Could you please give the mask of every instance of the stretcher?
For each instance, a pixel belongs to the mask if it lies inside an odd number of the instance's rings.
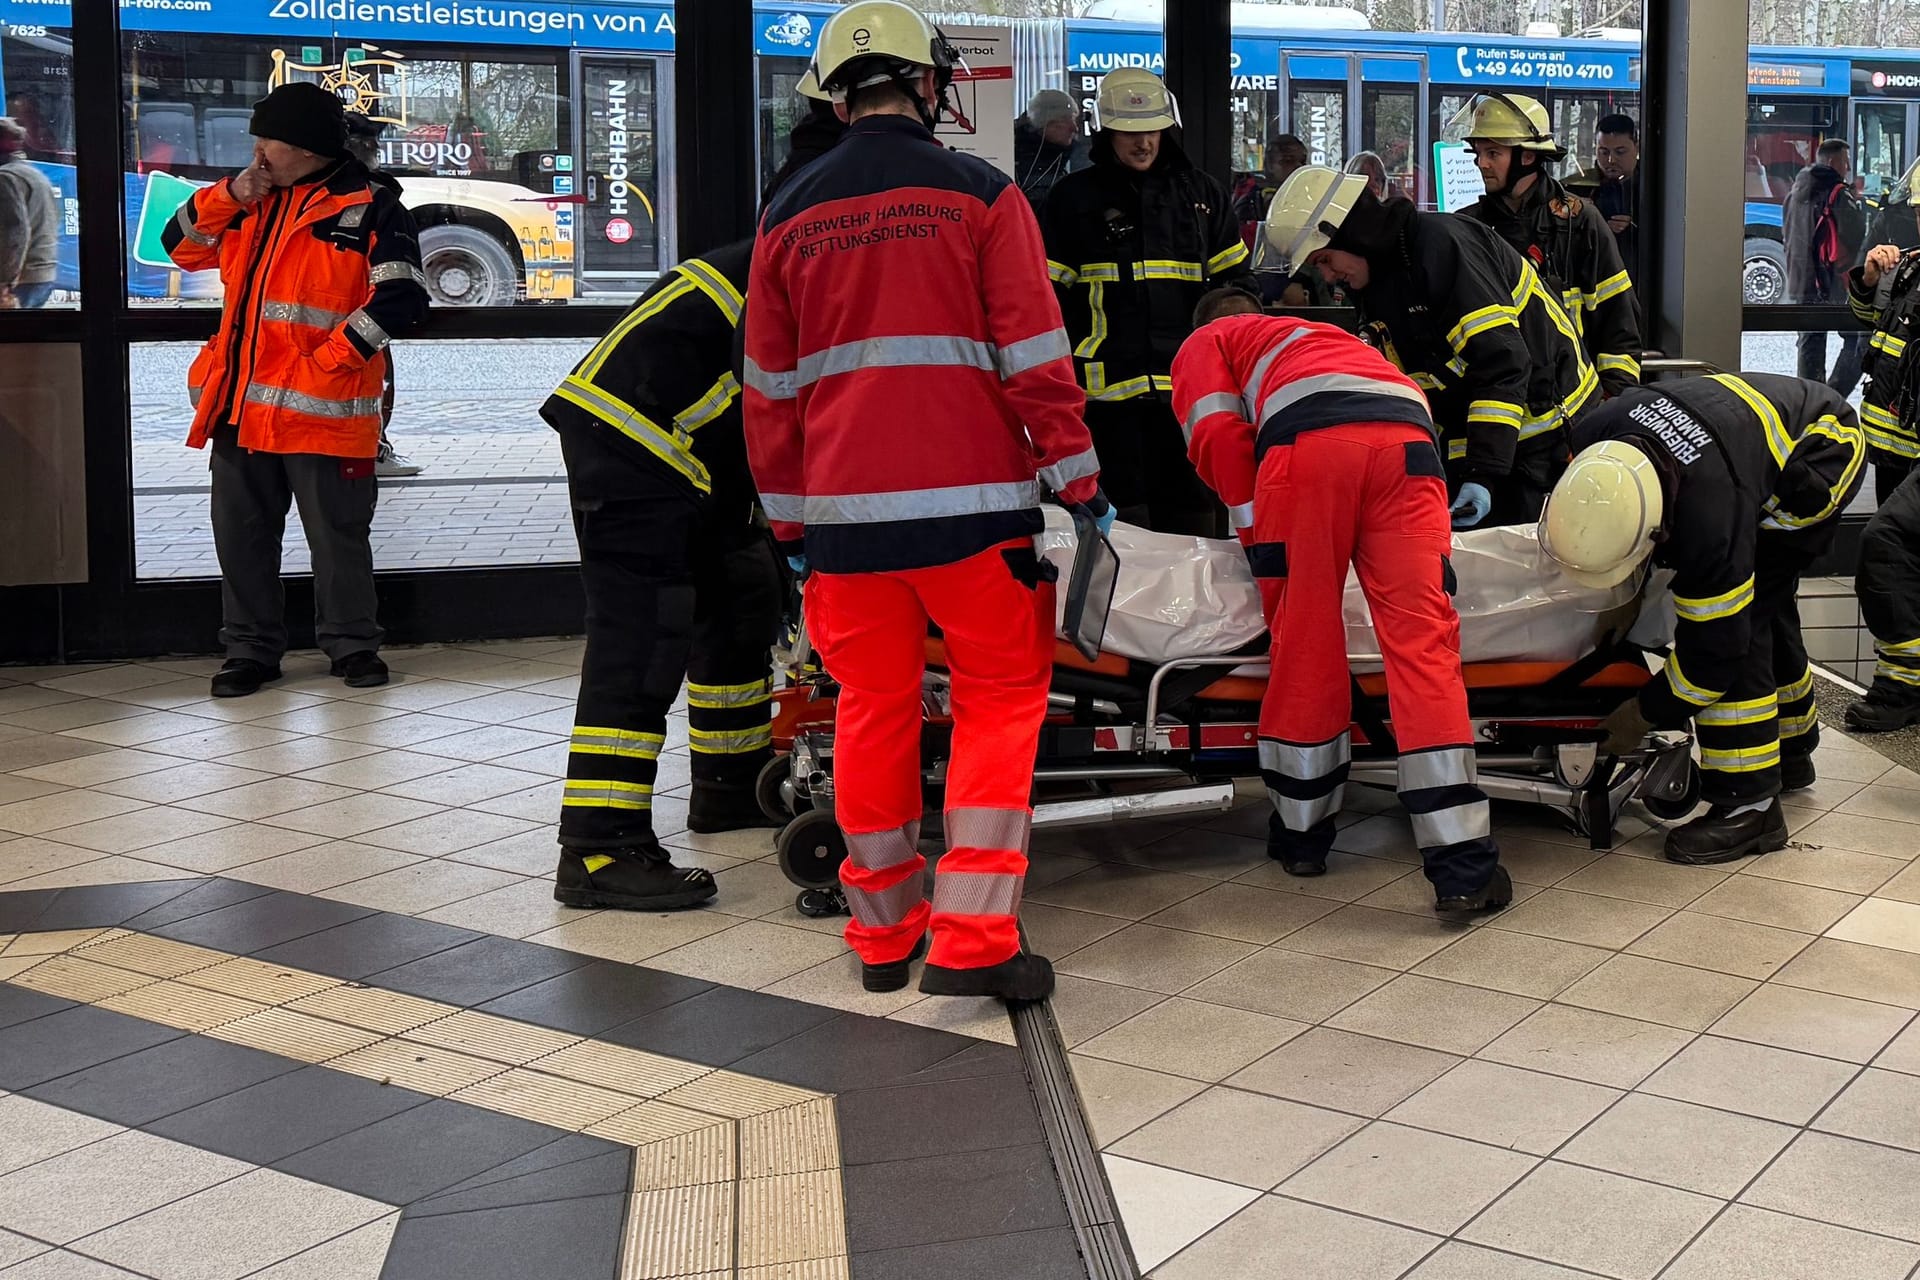
[[[1058,644],[1035,772],[1034,828],[1042,829],[1150,818],[1203,818],[1235,807],[1238,781],[1259,778],[1257,722],[1268,673],[1255,593],[1238,544],[1174,538],[1116,526],[1123,570],[1104,651],[1090,661],[1065,643]],[[1602,752],[1601,720],[1653,676],[1672,615],[1655,582],[1623,604],[1555,582],[1528,529],[1498,529],[1455,535],[1466,678],[1481,786],[1492,799],[1533,803],[1556,811],[1597,849],[1608,848],[1619,812],[1635,797],[1662,820],[1683,817],[1697,805],[1700,781],[1688,734],[1656,731],[1623,757]],[[809,661],[803,623],[778,661],[789,682],[776,696],[775,759],[762,775],[758,798],[769,817],[784,824],[775,840],[780,862],[808,915],[842,912],[836,876],[847,845],[833,818],[833,681]],[[1351,783],[1393,789],[1398,754],[1378,654],[1357,584],[1350,584],[1346,620],[1354,671]],[[929,635],[923,694],[922,758],[930,824],[937,822],[951,743],[950,685],[941,638]],[[1607,639],[1595,642],[1604,613],[1615,619]]]

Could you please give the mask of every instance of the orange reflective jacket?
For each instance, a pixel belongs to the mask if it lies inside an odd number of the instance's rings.
[[[188,379],[196,414],[187,443],[198,449],[225,424],[236,428],[241,447],[266,452],[373,458],[379,442],[386,347],[391,337],[423,316],[428,301],[414,223],[399,199],[397,182],[346,159],[307,182],[275,190],[250,207],[234,199],[228,179],[194,194],[166,230],[164,242],[174,262],[187,271],[218,267],[226,294],[220,328],[194,361]]]

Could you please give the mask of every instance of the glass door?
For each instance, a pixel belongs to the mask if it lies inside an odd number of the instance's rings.
[[[1909,161],[1910,116],[1914,104],[1896,101],[1856,101],[1852,159],[1855,175],[1864,181],[1864,195],[1879,200],[1904,173]]]
[[[1426,179],[1428,146],[1425,65],[1421,58],[1390,59],[1369,57],[1364,63],[1360,92],[1359,148],[1381,158],[1389,194],[1425,203],[1431,199]],[[1379,74],[1391,71],[1391,79]]]
[[[671,75],[671,62],[662,58],[583,54],[577,61],[580,143],[578,149],[582,223],[576,235],[576,254],[583,293],[631,293],[640,291],[671,260],[670,218],[661,198],[662,153],[670,133],[661,113],[660,85]]]
[[[1347,84],[1343,82],[1319,81],[1296,81],[1289,85],[1288,103],[1289,131],[1303,140],[1312,164],[1341,167],[1347,158],[1347,117],[1349,97]]]

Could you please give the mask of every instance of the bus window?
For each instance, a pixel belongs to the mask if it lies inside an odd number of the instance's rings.
[[[1906,102],[1860,102],[1856,104],[1852,156],[1855,174],[1864,179],[1864,194],[1879,199],[1903,175],[1907,166],[1906,141],[1906,123],[1909,106]]]
[[[8,163],[31,165],[49,180],[60,209],[55,276],[51,283],[39,281],[0,301],[3,307],[74,306],[78,300],[78,238],[79,215],[75,169],[74,117],[71,90],[72,43],[69,29],[13,23],[0,25],[0,85],[4,85],[4,103],[0,103],[0,113],[12,118],[25,133],[24,153]]]
[[[1750,99],[1747,134],[1746,197],[1749,201],[1782,202],[1800,170],[1813,163],[1819,143],[1836,131],[1835,106],[1821,100]]]
[[[1362,86],[1361,148],[1380,157],[1386,169],[1390,193],[1418,201],[1425,199],[1421,178],[1424,168],[1418,131],[1417,85]]]

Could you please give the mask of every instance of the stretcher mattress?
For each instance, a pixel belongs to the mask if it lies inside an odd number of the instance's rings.
[[[1266,633],[1258,590],[1239,542],[1156,533],[1117,523],[1110,537],[1121,563],[1104,646],[1107,652],[1147,663],[1229,654],[1261,638]],[[1632,600],[1632,587],[1597,592],[1570,581],[1540,549],[1532,525],[1455,532],[1451,559],[1460,586],[1454,600],[1460,615],[1464,662],[1570,662],[1593,649],[1603,616]],[[1349,574],[1344,607],[1348,654],[1356,672],[1380,669],[1379,646],[1357,578]],[[1040,553],[1057,567],[1066,582],[1075,550],[1070,516],[1049,506],[1046,531],[1037,537]],[[1670,634],[1671,600],[1655,589],[1644,606],[1633,639],[1652,648]]]

